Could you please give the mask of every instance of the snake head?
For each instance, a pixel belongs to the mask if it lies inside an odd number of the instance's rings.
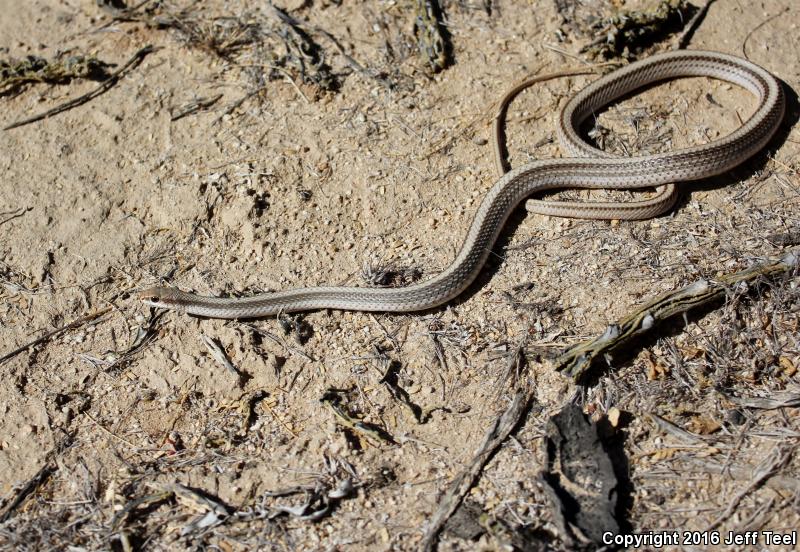
[[[146,305],[158,308],[173,309],[179,309],[182,304],[181,298],[183,294],[180,290],[161,286],[157,286],[148,288],[137,293],[137,297]]]

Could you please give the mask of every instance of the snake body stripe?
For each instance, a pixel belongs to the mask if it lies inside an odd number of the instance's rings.
[[[423,282],[400,288],[310,287],[237,298],[205,297],[166,287],[149,288],[139,294],[145,304],[212,318],[247,318],[326,308],[359,311],[405,312],[429,309],[450,301],[464,291],[478,275],[510,214],[518,204],[533,193],[561,188],[630,189],[662,186],[714,176],[735,167],[764,147],[776,131],[783,117],[785,100],[780,84],[770,73],[749,61],[721,53],[697,51],[673,51],[635,62],[596,80],[572,98],[559,115],[558,132],[561,141],[575,157],[535,161],[507,172],[491,188],[480,205],[455,260],[441,273]],[[673,78],[695,76],[711,77],[741,86],[756,96],[758,104],[754,113],[742,126],[728,136],[706,144],[660,154],[631,157],[613,157],[583,141],[578,132],[579,125],[589,116],[610,103],[649,84]],[[555,202],[552,213],[564,216],[599,218],[631,218],[627,204],[607,203],[559,207]],[[667,201],[635,213],[633,218],[645,218],[661,212],[674,201],[667,195]]]

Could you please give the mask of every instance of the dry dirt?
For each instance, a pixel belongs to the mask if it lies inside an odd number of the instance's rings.
[[[0,547],[40,549],[161,549],[404,550],[417,548],[442,492],[467,464],[492,421],[508,405],[511,385],[502,378],[518,346],[530,352],[523,379],[537,391],[524,423],[490,461],[468,499],[489,515],[533,530],[556,549],[565,548],[539,480],[545,421],[572,400],[596,419],[615,408],[625,413],[621,432],[631,467],[626,532],[681,530],[797,530],[800,481],[798,394],[798,278],[783,278],[750,295],[738,294],[719,309],[681,321],[583,388],[551,370],[547,357],[589,336],[656,294],[783,255],[797,236],[800,137],[794,93],[781,134],[766,152],[726,176],[688,187],[673,213],[642,222],[574,221],[519,213],[507,228],[480,280],[458,300],[430,313],[395,315],[323,311],[285,320],[223,321],[152,311],[136,300],[135,291],[160,282],[206,294],[242,294],[330,283],[365,285],[364,268],[418,269],[426,279],[448,265],[482,196],[495,180],[490,139],[491,104],[524,75],[579,66],[581,38],[559,30],[563,24],[552,1],[510,2],[444,2],[455,64],[432,77],[423,70],[413,42],[411,2],[285,2],[286,12],[330,33],[367,72],[356,72],[333,44],[314,32],[340,88],[329,92],[288,69],[272,72],[277,78],[254,84],[254,70],[272,62],[266,54],[247,45],[226,57],[192,42],[182,30],[117,20],[91,0],[0,0],[0,58],[85,53],[121,65],[147,43],[157,48],[107,92],[80,107],[0,135],[0,356],[74,321],[79,322],[0,363],[0,504],[9,514],[0,527]],[[613,106],[599,118],[612,151],[670,149],[727,134],[752,112],[754,100],[738,88],[705,78],[662,84]],[[792,90],[800,90],[800,12],[794,0],[721,0],[713,4],[688,46],[742,55],[772,71]],[[549,81],[522,95],[511,107],[508,133],[512,164],[561,155],[553,127],[554,113],[593,76]],[[2,98],[1,126],[54,107],[97,86],[96,81],[76,80],[58,85],[35,83]],[[348,478],[356,487],[317,522],[288,514],[268,519],[277,505],[302,503],[302,496],[268,496],[299,484],[332,488]],[[193,8],[212,35],[225,15],[249,21],[274,21],[263,2],[211,0]],[[386,431],[396,444],[379,443],[341,425],[321,399],[331,388],[341,390],[347,412]],[[197,521],[214,508],[175,492],[160,502],[153,497],[179,484],[201,491],[236,512],[203,529]],[[388,369],[426,417],[421,424],[384,381]],[[487,534],[474,543],[445,533],[440,550],[498,546]],[[796,397],[770,410],[738,405],[731,397]],[[696,435],[689,442],[664,433],[648,414],[657,415]],[[193,102],[222,95],[214,105],[174,121],[171,116]],[[234,369],[226,368],[211,355],[203,336],[218,342]],[[651,51],[669,49],[676,39],[667,37]]]

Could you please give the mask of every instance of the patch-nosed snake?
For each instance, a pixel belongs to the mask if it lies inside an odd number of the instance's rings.
[[[597,219],[650,218],[672,207],[675,199],[674,183],[700,179],[720,174],[740,164],[765,146],[777,129],[783,117],[785,100],[780,84],[769,72],[751,62],[734,56],[713,52],[679,50],[657,55],[629,64],[594,81],[570,100],[560,114],[557,127],[561,143],[575,156],[535,161],[505,173],[488,192],[479,207],[455,260],[439,274],[420,283],[398,288],[310,287],[237,298],[205,297],[166,287],[152,287],[138,294],[147,305],[213,318],[248,318],[327,308],[359,311],[404,312],[425,310],[441,305],[461,294],[477,277],[509,215],[518,204],[533,193],[561,188],[616,189],[633,189],[663,186],[664,190],[649,200],[636,203],[605,203],[581,204],[558,202],[536,202],[535,210],[550,215]],[[741,86],[757,97],[758,105],[751,117],[733,133],[712,142],[666,153],[633,157],[616,157],[595,148],[581,138],[578,132],[580,123],[601,108],[626,95],[649,84],[679,77],[711,77]],[[512,97],[523,84],[505,97]]]

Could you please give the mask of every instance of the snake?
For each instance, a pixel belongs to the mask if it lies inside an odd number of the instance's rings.
[[[772,74],[753,62],[736,56],[711,51],[675,50],[638,60],[598,78],[568,100],[557,118],[557,135],[570,156],[536,160],[507,171],[499,160],[498,165],[503,173],[485,195],[477,210],[455,259],[442,271],[429,279],[404,287],[384,288],[341,286],[306,287],[239,297],[209,297],[163,286],[151,287],[138,293],[145,305],[211,318],[236,319],[261,317],[301,311],[328,309],[393,313],[422,311],[438,307],[456,298],[472,284],[482,269],[501,231],[512,212],[523,200],[538,192],[566,189],[610,189],[627,190],[658,188],[654,198],[629,204],[624,202],[579,203],[536,201],[536,210],[550,215],[597,219],[641,219],[657,216],[674,206],[677,184],[719,175],[737,166],[762,149],[771,139],[781,123],[785,109],[785,97],[780,83]],[[709,77],[742,87],[757,98],[756,110],[736,130],[726,136],[702,144],[662,153],[621,157],[599,150],[580,136],[580,123],[615,101],[654,83],[682,77]],[[524,84],[513,89],[502,101],[501,111]],[[499,132],[495,126],[495,152],[499,150]]]

